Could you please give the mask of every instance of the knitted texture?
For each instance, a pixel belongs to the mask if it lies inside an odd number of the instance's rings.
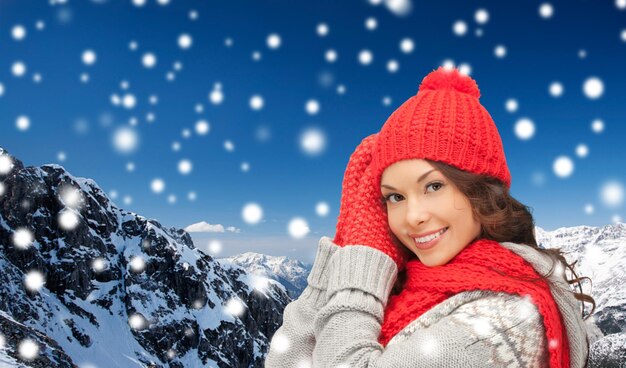
[[[480,366],[495,367],[548,367],[548,346],[541,316],[534,304],[526,298],[506,293],[477,290],[460,293],[445,300],[409,324],[391,339],[384,349],[389,350],[403,345],[411,347],[417,336],[422,334],[429,335],[439,347],[450,346],[449,336],[441,335],[442,330],[449,331],[462,341],[461,346],[469,352],[478,355],[482,361]],[[450,352],[449,347],[442,356],[454,359],[458,354]],[[479,365],[459,364],[455,365],[447,364],[444,366],[475,367]],[[442,324],[447,327],[442,329]]]
[[[429,368],[435,367],[510,368],[547,367],[549,354],[543,318],[529,295],[522,296],[513,293],[476,290],[461,292],[432,307],[397,333],[384,348],[378,341],[384,317],[386,295],[397,275],[396,265],[390,260],[382,262],[381,258],[387,256],[368,247],[339,247],[328,237],[321,237],[317,255],[308,279],[309,284],[299,298],[288,304],[283,317],[282,325],[273,335],[265,364],[266,368],[326,367]],[[567,333],[571,368],[583,368],[587,362],[588,355],[587,334],[578,303],[574,297],[570,286],[558,271],[547,277],[551,292],[562,316]],[[552,259],[528,245],[503,242],[499,244],[526,260],[541,275],[545,275],[555,266]]]
[[[538,275],[532,266],[521,257],[494,241],[482,239],[470,244],[448,263],[437,267],[427,267],[417,260],[409,261],[406,266],[407,280],[401,293],[390,298],[384,313],[384,319],[378,341],[385,346],[400,331],[431,308],[458,293],[473,290],[485,290],[515,294],[529,298],[537,307],[542,316],[549,348],[549,367],[554,368],[570,368],[568,339],[558,307],[551,294],[548,283]]]
[[[474,80],[455,69],[449,71],[441,67],[426,76],[421,83],[418,93],[400,106],[387,120],[381,130],[373,153],[374,181],[379,185],[384,169],[397,161],[409,159],[426,159],[443,162],[465,171],[497,178],[510,188],[511,178],[504,152],[501,139],[496,126],[489,113],[479,102],[480,92]]]
[[[405,264],[409,257],[409,251],[402,245],[396,245],[394,238],[388,225],[387,213],[381,196],[379,186],[374,183],[371,162],[371,153],[378,136],[374,134],[365,138],[357,147],[351,156],[345,172],[342,187],[342,196],[334,243],[340,246],[351,245],[365,245],[380,250],[391,257],[397,265],[399,270],[403,270]]]
[[[337,221],[335,237],[333,241],[337,245],[342,246],[347,244],[344,238],[346,237],[351,225],[354,220],[353,216],[349,216],[349,214],[359,199],[359,183],[366,168],[371,163],[371,153],[376,141],[377,134],[372,134],[362,140],[350,157],[343,177],[340,207],[340,214]]]

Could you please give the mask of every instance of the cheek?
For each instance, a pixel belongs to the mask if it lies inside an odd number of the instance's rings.
[[[400,218],[398,212],[399,211],[387,211],[387,216],[388,224],[391,230],[394,233],[397,237],[400,229],[400,221],[399,223]]]

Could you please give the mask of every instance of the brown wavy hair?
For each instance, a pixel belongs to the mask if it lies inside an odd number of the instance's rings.
[[[564,279],[569,285],[577,283],[579,292],[574,292],[575,298],[582,302],[582,316],[585,321],[595,311],[596,305],[595,300],[590,296],[582,292],[581,281],[585,279],[592,281],[589,277],[578,277],[573,268],[577,261],[569,264],[560,248],[542,248],[538,246],[534,233],[534,220],[531,213],[532,209],[524,205],[511,196],[507,187],[499,180],[489,176],[479,175],[465,171],[441,162],[425,160],[438,170],[464,194],[470,201],[474,217],[481,223],[481,232],[475,240],[482,239],[487,239],[499,242],[511,242],[529,246],[544,254],[548,255],[553,261],[551,269],[544,279],[552,275],[557,265],[561,264],[564,270],[568,268],[573,275],[573,279],[567,279],[564,272]],[[392,290],[392,294],[398,294],[402,289],[406,280],[406,272],[401,272]],[[584,308],[584,302],[592,303],[593,307],[590,313],[585,317]],[[398,239],[394,235],[394,240],[399,243]]]

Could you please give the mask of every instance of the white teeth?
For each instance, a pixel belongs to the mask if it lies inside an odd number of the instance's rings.
[[[440,231],[434,234],[420,238],[415,238],[415,241],[419,243],[425,243],[430,241],[436,238],[445,232],[447,228],[445,228]]]

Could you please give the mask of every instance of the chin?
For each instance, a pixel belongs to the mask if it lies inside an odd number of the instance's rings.
[[[420,259],[421,263],[428,267],[435,267],[443,265],[447,263],[447,261],[443,262],[441,260],[429,258],[429,257],[423,259],[418,257]]]

